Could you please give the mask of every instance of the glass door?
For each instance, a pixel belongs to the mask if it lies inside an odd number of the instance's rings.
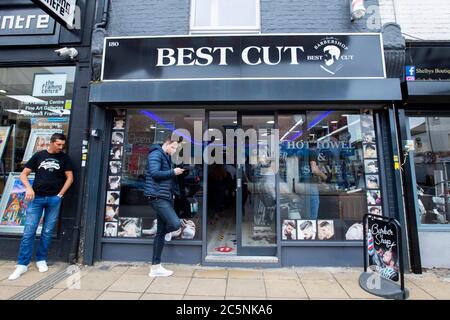
[[[239,128],[243,130],[237,133],[237,161],[238,165],[237,176],[237,237],[237,245],[238,255],[244,255],[275,256],[277,248],[276,182],[278,163],[276,148],[278,147],[278,138],[275,134],[275,120],[273,115],[249,114],[239,114]]]

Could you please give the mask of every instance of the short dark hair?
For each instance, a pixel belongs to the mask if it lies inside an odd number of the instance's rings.
[[[51,142],[53,143],[57,141],[55,140],[59,140],[66,141],[66,138],[64,134],[60,133],[55,133],[51,136],[50,141]]]
[[[178,139],[172,138],[172,134],[168,135],[163,139],[163,145],[166,144],[171,144],[175,142],[177,142],[178,144],[179,140]]]

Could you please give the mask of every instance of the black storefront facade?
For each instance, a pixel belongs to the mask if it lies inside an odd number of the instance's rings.
[[[162,261],[211,265],[249,266],[362,266],[362,216],[367,212],[394,217],[404,225],[399,188],[400,177],[394,103],[402,99],[399,78],[386,78],[385,56],[381,34],[296,34],[245,36],[186,36],[105,38],[102,81],[91,84],[90,99],[92,116],[86,198],[87,207],[84,258],[86,263],[102,260],[151,261],[155,217],[142,194],[149,145],[162,142],[163,136],[175,131],[180,137],[180,146],[189,145],[181,155],[194,161],[182,164],[190,170],[182,179],[188,209],[180,208],[191,225],[174,234],[164,250]],[[225,144],[227,129],[254,130],[262,134],[257,136],[256,145],[265,145],[255,154],[250,149],[251,141],[242,143],[243,164],[215,165],[202,161],[204,153],[225,158],[229,151]],[[271,149],[268,142],[275,135],[276,147]],[[316,173],[313,162],[322,173]],[[388,69],[394,68],[388,59]]]
[[[399,110],[399,133],[404,153],[405,204],[410,228],[410,247],[414,249],[411,253],[411,267],[419,272],[423,268],[443,267],[448,269],[450,260],[446,248],[450,242],[449,236],[448,173],[448,151],[450,147],[448,140],[449,130],[450,76],[450,66],[448,60],[450,52],[449,42],[408,42],[406,53],[406,63],[405,69],[406,81],[403,86],[405,101]]]
[[[51,261],[59,260],[66,261],[76,259],[78,235],[74,230],[78,230],[82,202],[83,170],[81,159],[82,145],[86,135],[88,120],[88,85],[90,78],[90,43],[96,2],[77,1],[77,5],[74,29],[68,29],[62,26],[32,2],[21,0],[1,1],[0,8],[0,88],[2,139],[2,212],[0,231],[0,259],[16,260],[25,221],[24,216],[26,205],[18,180],[23,164],[33,152],[44,149],[52,132],[63,132],[68,138],[66,151],[74,163],[75,182],[66,196],[64,201],[61,215],[49,257]],[[69,56],[59,55],[54,51],[65,47],[75,49],[78,53],[72,60]]]

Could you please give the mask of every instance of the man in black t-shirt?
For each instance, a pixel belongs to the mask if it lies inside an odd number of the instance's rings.
[[[22,239],[19,252],[18,263],[14,272],[10,275],[9,280],[14,280],[18,278],[27,271],[32,256],[36,232],[43,213],[44,212],[44,223],[42,229],[39,246],[36,255],[36,262],[39,272],[47,272],[48,268],[46,263],[48,250],[50,245],[54,229],[58,219],[62,198],[73,182],[73,177],[72,166],[69,157],[62,151],[65,145],[66,139],[64,135],[56,132],[52,136],[47,150],[43,150],[34,154],[30,160],[26,163],[25,167],[20,176],[20,180],[26,188],[26,193],[25,200],[30,201],[26,213],[26,220]],[[35,178],[32,187],[28,180],[28,176],[32,171],[35,172]]]

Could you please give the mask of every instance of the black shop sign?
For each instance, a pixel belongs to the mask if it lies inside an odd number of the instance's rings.
[[[450,47],[413,47],[411,48],[407,48],[406,53],[406,68],[405,73],[407,81],[424,80],[450,80]]]
[[[246,79],[354,79],[386,78],[381,34],[305,34],[242,36],[188,36],[166,37],[114,37],[105,39],[102,76],[103,81],[143,80],[181,80],[194,79],[198,80],[213,79],[217,80]]]

